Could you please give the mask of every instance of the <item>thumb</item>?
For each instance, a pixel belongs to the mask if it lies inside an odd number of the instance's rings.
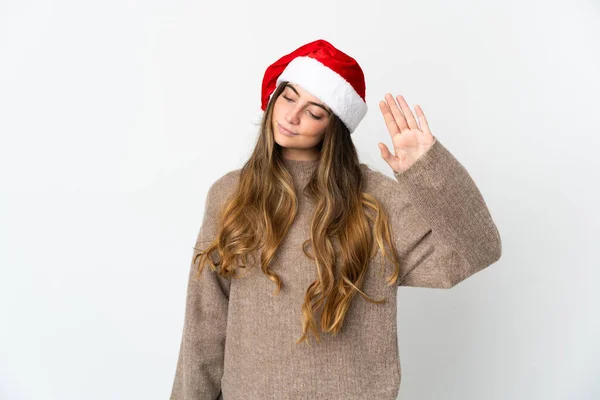
[[[379,142],[378,145],[382,157],[391,167],[391,163],[394,158],[394,156],[389,150],[387,146],[383,143]]]

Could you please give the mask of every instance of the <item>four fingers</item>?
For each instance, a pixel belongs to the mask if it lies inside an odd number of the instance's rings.
[[[429,127],[425,116],[420,106],[415,105],[415,110],[417,114],[418,122],[415,118],[409,106],[402,95],[398,95],[396,98],[401,107],[398,107],[398,105],[390,93],[386,93],[384,102],[383,100],[379,102],[380,109],[383,115],[385,123],[391,135],[401,133],[405,130],[410,129],[416,129],[425,132],[429,132]]]
[[[410,132],[414,130],[424,134],[425,136],[417,135],[417,140],[432,138],[426,118],[422,109],[419,105],[415,105],[416,118],[402,95],[398,95],[396,99],[400,105],[400,108],[390,93],[386,93],[385,100],[380,101],[379,104],[385,123],[392,138],[394,138],[396,134],[400,134]],[[400,151],[394,147],[394,153],[390,152],[387,146],[380,142],[378,145],[383,159],[394,169],[393,163],[397,162],[404,162],[406,156],[401,150],[399,154],[395,154]]]

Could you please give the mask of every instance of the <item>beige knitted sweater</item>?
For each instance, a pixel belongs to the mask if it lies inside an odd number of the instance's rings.
[[[170,399],[278,400],[297,399],[357,400],[362,399],[392,400],[397,398],[401,379],[397,334],[397,286],[388,286],[384,279],[393,272],[393,264],[386,262],[382,276],[379,254],[373,259],[362,290],[374,299],[387,298],[383,304],[371,304],[357,294],[353,299],[341,332],[336,337],[322,332],[320,344],[310,335],[311,346],[294,343],[301,335],[301,306],[306,289],[317,277],[316,268],[302,252],[301,243],[308,238],[312,202],[298,195],[299,209],[295,221],[280,246],[272,268],[282,279],[283,286],[279,295],[274,295],[275,285],[256,267],[242,278],[224,279],[205,266],[201,280],[192,279],[195,267],[190,268],[183,332]],[[366,179],[366,191],[376,196],[388,214],[402,268],[400,286],[450,288],[498,260],[501,255],[501,238],[482,196],[468,172],[437,138],[431,147],[408,169],[391,177],[360,164]],[[238,181],[240,168],[222,175],[209,188],[202,222],[196,244],[201,248],[216,235],[216,213]],[[293,176],[297,194],[305,186],[318,161],[286,160],[285,164]]]

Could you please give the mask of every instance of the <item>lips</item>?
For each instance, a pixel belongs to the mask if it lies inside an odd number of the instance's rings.
[[[281,124],[277,123],[280,130],[284,131],[292,135],[297,135],[297,134],[281,126]]]

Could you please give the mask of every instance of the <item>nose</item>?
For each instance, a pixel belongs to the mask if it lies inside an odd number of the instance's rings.
[[[295,125],[299,123],[300,122],[299,113],[299,107],[290,107],[285,116],[286,121],[290,124],[294,124]]]

